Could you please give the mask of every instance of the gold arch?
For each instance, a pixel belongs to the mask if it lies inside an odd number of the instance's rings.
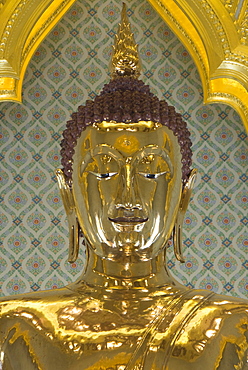
[[[204,94],[204,103],[223,103],[231,105],[240,115],[246,128],[248,129],[248,22],[247,14],[248,0],[148,0],[151,4],[189,51],[200,73]],[[26,68],[34,52],[41,42],[76,0],[0,0],[0,101],[12,101],[21,102],[21,89]]]

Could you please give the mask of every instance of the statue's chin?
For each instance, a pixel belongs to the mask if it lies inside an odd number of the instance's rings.
[[[146,261],[154,258],[158,254],[161,249],[158,245],[154,245],[150,239],[146,240],[144,237],[144,235],[139,232],[133,230],[131,231],[124,231],[116,233],[112,240],[108,241],[106,237],[105,242],[101,242],[101,245],[95,246],[94,251],[100,258],[108,259],[113,261],[120,262],[126,257],[132,257],[133,261],[140,260]]]

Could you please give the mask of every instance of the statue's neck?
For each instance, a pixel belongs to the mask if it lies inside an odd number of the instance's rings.
[[[102,258],[98,256],[89,247],[89,251],[84,272],[76,283],[76,285],[80,284],[81,282],[89,286],[109,289],[126,289],[135,288],[136,290],[141,289],[155,290],[159,287],[168,287],[169,290],[174,287],[175,289],[182,287],[170,274],[166,266],[165,253],[161,252],[158,256],[153,259],[145,261],[129,256],[125,257],[120,261],[114,261]]]

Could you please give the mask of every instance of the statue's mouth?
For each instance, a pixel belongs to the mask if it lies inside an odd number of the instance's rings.
[[[140,224],[145,223],[148,219],[148,217],[144,218],[138,217],[119,217],[113,218],[109,217],[109,220],[115,223],[122,225],[129,225]]]

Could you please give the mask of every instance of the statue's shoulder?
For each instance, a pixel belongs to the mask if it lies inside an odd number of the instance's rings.
[[[78,304],[83,303],[90,299],[83,294],[79,298],[79,295],[66,287],[64,288],[5,297],[0,300],[0,348],[5,362],[3,368],[10,369],[28,369],[32,370],[40,368],[45,369],[69,369],[70,365],[67,362],[67,354],[71,348],[70,335],[68,335],[68,330],[64,330],[65,322],[70,323],[78,312]],[[40,365],[40,359],[44,360],[44,365]],[[0,369],[1,367],[1,358],[0,360]]]
[[[53,311],[54,307],[62,307],[67,306],[70,302],[74,300],[74,293],[66,287],[62,288],[44,291],[40,291],[3,297],[0,298],[0,319],[8,317],[9,318],[16,317],[24,317],[34,313],[44,313],[49,310]]]
[[[209,295],[206,301],[206,306],[213,309],[214,310],[226,315],[227,315],[228,318],[231,314],[233,317],[242,314],[240,315],[245,315],[247,318],[248,312],[248,300],[236,297],[224,295],[214,293]]]
[[[209,296],[209,302],[216,303],[218,306],[219,302],[220,302],[225,305],[226,304],[232,304],[237,305],[235,304],[247,306],[248,304],[248,300],[246,299],[241,298],[233,296],[224,295],[215,293],[210,293]]]
[[[226,326],[230,327],[238,322],[242,325],[245,321],[248,326],[248,300],[242,299],[235,297],[217,294],[215,293],[203,290],[192,290],[185,301],[192,305],[192,309],[188,311],[188,315],[187,322],[193,320],[198,322],[205,323],[202,327],[210,326],[208,327],[213,327],[213,323],[214,321],[218,327],[217,322],[222,329]]]
[[[242,368],[247,355],[248,343],[248,301],[234,297],[216,294],[205,290],[190,290],[182,299],[183,303],[174,318],[173,324],[174,328],[170,348],[170,360],[169,364],[179,361],[178,365],[185,362],[190,358],[195,367],[192,365],[193,370],[200,368],[200,363],[202,369],[227,369]]]

